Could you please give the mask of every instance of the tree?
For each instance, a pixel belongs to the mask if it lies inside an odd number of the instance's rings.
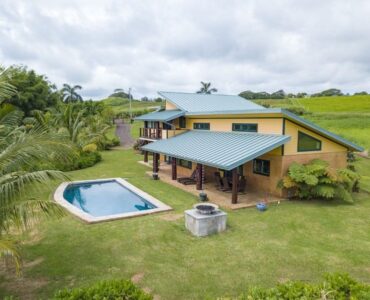
[[[112,94],[108,96],[110,97],[109,98],[115,97],[119,98],[123,98],[128,99],[129,97],[130,96],[126,93],[124,91],[122,88],[116,88]]]
[[[210,88],[211,84],[210,82],[205,82],[201,81],[200,84],[201,82],[201,87],[199,91],[196,92],[199,94],[212,94],[214,91],[216,94],[217,90],[216,88]]]
[[[271,99],[283,99],[285,98],[285,94],[284,90],[279,90],[271,94]]]
[[[65,179],[64,173],[52,169],[54,162],[68,160],[71,148],[69,144],[59,138],[57,134],[53,133],[51,134],[41,126],[37,126],[29,130],[24,127],[20,126],[24,113],[16,109],[9,110],[9,107],[2,105],[10,95],[9,88],[14,89],[2,77],[3,73],[0,76],[0,182],[0,258],[12,259],[18,272],[20,265],[20,255],[12,239],[10,238],[11,232],[15,228],[24,229],[34,222],[40,211],[49,214],[53,214],[61,212],[54,202],[43,199],[35,199],[29,198],[28,193],[35,185],[40,184],[46,185],[50,180],[57,179]]]
[[[328,89],[323,91],[319,93],[312,94],[311,96],[313,97],[317,97],[334,96],[343,96],[343,94],[340,89],[331,88],[333,89]]]
[[[24,112],[26,116],[29,116],[32,110],[45,110],[46,108],[54,106],[60,100],[60,96],[56,89],[55,85],[51,84],[44,75],[39,75],[33,70],[29,70],[24,66],[12,66],[5,70],[4,68],[0,68],[0,72],[3,72],[3,81],[10,85],[18,92],[10,94],[12,95],[6,99],[5,102],[18,107]],[[2,89],[5,91],[7,87],[3,86]]]
[[[72,87],[71,85],[67,84],[63,84],[62,92],[62,96],[63,100],[65,103],[69,103],[82,102],[83,100],[81,96],[77,93],[77,90],[81,90],[83,88],[79,85],[75,85]]]

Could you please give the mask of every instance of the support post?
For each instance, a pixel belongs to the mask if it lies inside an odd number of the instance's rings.
[[[237,203],[238,195],[238,177],[237,168],[234,168],[232,171],[232,204],[236,204]]]
[[[172,180],[177,180],[177,162],[175,157],[173,157],[171,158],[172,174]]]
[[[148,160],[148,151],[144,151],[144,162],[146,162],[147,164]]]
[[[155,153],[153,153],[153,175],[152,175],[154,180],[158,180],[159,179],[158,175],[159,167],[159,161],[158,163],[159,158],[159,154]]]
[[[199,190],[203,190],[204,174],[204,167],[203,165],[198,163],[196,166],[197,170],[196,175],[197,173],[196,180],[196,189]]]

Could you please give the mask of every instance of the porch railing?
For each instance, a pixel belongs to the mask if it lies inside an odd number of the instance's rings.
[[[140,128],[140,136],[141,138],[154,139],[154,140],[159,139],[167,139],[176,135],[183,132],[188,131],[184,129],[171,130],[154,128]]]
[[[140,128],[140,137],[144,138],[155,139],[162,139],[163,134],[163,130],[162,129],[154,128]]]

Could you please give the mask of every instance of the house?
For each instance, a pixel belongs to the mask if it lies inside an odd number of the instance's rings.
[[[238,96],[213,94],[200,94],[169,92],[158,92],[166,101],[165,109],[140,116],[135,119],[144,121],[144,126],[140,131],[140,138],[143,145],[144,161],[148,161],[148,154],[153,154],[153,174],[156,179],[160,162],[169,162],[172,166],[172,180],[196,173],[196,188],[202,191],[204,179],[213,180],[215,172],[228,177],[232,187],[231,200],[233,204],[238,202],[238,186],[241,177],[245,179],[247,191],[264,191],[276,196],[283,196],[281,190],[277,188],[277,183],[284,176],[291,162],[306,163],[314,159],[321,159],[327,161],[333,168],[344,168],[347,164],[347,153],[354,151],[364,151],[361,147],[306,120],[286,110],[278,108],[266,108]]]

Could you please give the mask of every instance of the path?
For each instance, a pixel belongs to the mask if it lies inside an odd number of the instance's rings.
[[[118,138],[119,136],[120,141],[120,145],[125,148],[131,148],[135,142],[135,141],[131,136],[131,125],[126,123],[121,119],[117,119],[115,120],[116,128],[116,134]]]

